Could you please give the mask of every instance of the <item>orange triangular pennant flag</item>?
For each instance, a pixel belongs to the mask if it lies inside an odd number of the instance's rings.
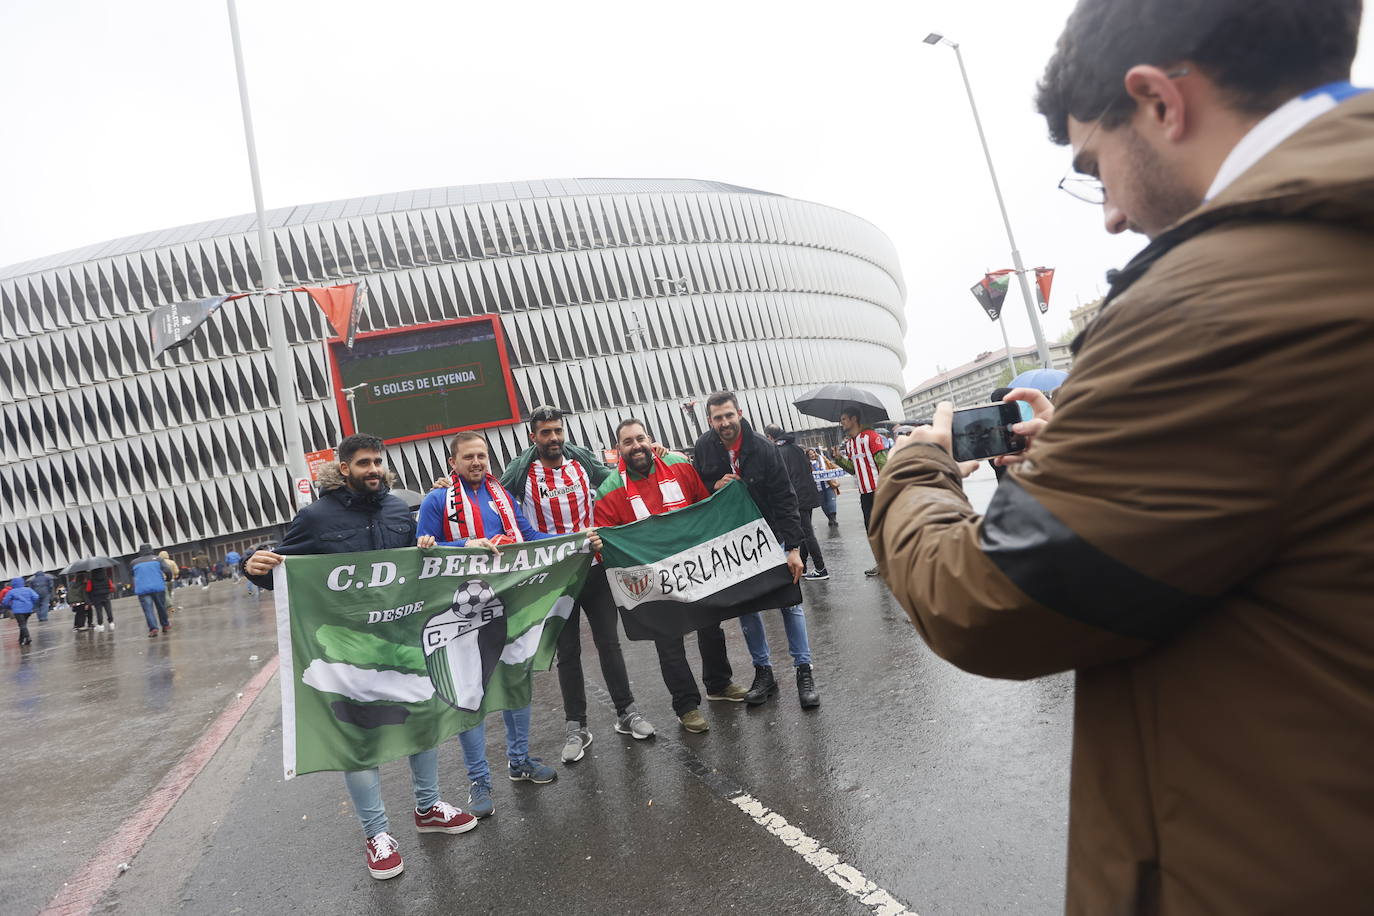
[[[347,347],[352,347],[357,330],[357,326],[363,304],[365,289],[361,284],[354,283],[331,287],[300,287],[296,290],[306,292],[324,313],[336,336],[343,339]]]

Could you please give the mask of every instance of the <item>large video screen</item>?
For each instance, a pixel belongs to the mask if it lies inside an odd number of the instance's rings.
[[[503,333],[497,316],[482,316],[357,335],[353,349],[345,348],[341,341],[329,344],[339,413],[346,433],[359,431],[380,437],[388,444],[448,434],[456,431],[518,422],[518,407]],[[351,409],[347,394],[351,388],[354,394]]]

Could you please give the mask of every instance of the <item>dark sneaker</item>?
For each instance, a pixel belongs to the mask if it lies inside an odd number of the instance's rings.
[[[436,833],[457,834],[467,832],[477,826],[477,818],[440,800],[429,810],[422,812],[417,808],[414,813],[417,831],[421,833]]]
[[[366,842],[366,850],[368,869],[373,878],[383,880],[396,876],[405,869],[395,840],[386,831],[369,838]]]
[[[492,816],[495,812],[494,803],[491,796],[491,787],[488,781],[477,781],[470,784],[467,812],[480,819]]]
[[[709,730],[709,723],[698,709],[693,709],[678,717],[683,728],[687,731],[696,734],[704,733]]]
[[[741,686],[732,682],[724,688],[715,692],[708,692],[707,699],[713,701],[743,702],[748,692]]]
[[[826,569],[819,569],[806,573],[803,577],[804,579],[814,581],[823,580],[827,580],[831,577]]]
[[[617,733],[630,735],[637,740],[644,740],[654,736],[656,732],[652,724],[639,713],[632,709],[627,710],[625,714],[617,719],[614,728]]]
[[[800,704],[803,709],[813,709],[820,706],[820,698],[816,689],[811,665],[806,664],[796,666],[796,680]]]
[[[745,702],[752,706],[761,705],[778,693],[778,687],[774,677],[772,666],[755,666],[755,678],[745,698]]]
[[[169,623],[161,628],[164,635],[171,632],[172,628],[171,624]]]
[[[581,760],[585,754],[586,749],[592,742],[593,738],[589,730],[579,722],[570,720],[566,724],[567,737],[561,755],[562,762],[566,764]]]
[[[864,571],[864,575],[867,577],[877,577],[879,573],[878,567],[874,567]]]
[[[517,763],[513,761],[509,762],[509,778],[513,781],[528,781],[538,784],[548,784],[557,778],[557,772],[551,767],[542,763],[539,758],[527,757],[524,761]]]

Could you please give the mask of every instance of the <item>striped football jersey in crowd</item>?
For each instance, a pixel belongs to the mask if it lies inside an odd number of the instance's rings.
[[[842,447],[845,457],[852,462],[861,493],[870,493],[876,490],[879,470],[874,456],[887,448],[881,437],[873,430],[867,428],[853,438],[845,437]]]
[[[522,507],[526,518],[541,532],[559,535],[582,531],[592,525],[594,496],[590,478],[585,469],[576,460],[567,460],[558,468],[546,468],[536,459],[531,465]]]

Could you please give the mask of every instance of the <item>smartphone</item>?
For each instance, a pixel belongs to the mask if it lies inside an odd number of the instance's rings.
[[[952,454],[956,461],[978,460],[1023,451],[1027,444],[1025,437],[1011,432],[1011,425],[1034,418],[1029,404],[1021,401],[1010,402],[1002,401],[988,405],[954,410],[952,425]]]

